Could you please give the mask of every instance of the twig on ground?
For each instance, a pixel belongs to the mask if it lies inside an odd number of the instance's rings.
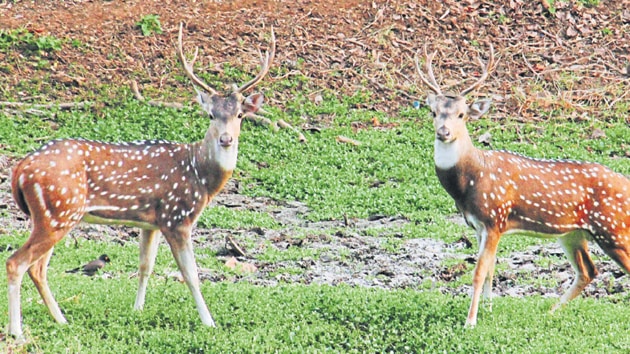
[[[0,106],[4,107],[13,108],[20,108],[25,107],[41,109],[48,109],[57,108],[65,110],[75,108],[83,108],[91,103],[89,102],[68,102],[60,103],[42,104],[38,104],[22,102],[16,102],[0,101]]]
[[[238,256],[246,257],[246,253],[245,252],[235,241],[231,236],[227,235],[225,239],[226,244],[229,245],[234,252]]]
[[[347,143],[356,146],[361,146],[362,144],[362,142],[356,140],[343,136],[337,136],[336,140],[339,142],[343,143]]]
[[[522,53],[521,52],[522,59],[523,57],[524,62],[526,65],[530,70],[536,77],[536,78],[540,80],[541,79],[541,75],[538,73],[536,71],[531,65],[528,61],[524,54]]]
[[[131,86],[132,92],[133,92],[136,99],[140,101],[145,101],[145,99],[139,91],[138,85],[136,81],[135,80],[131,80]]]
[[[139,90],[137,82],[135,80],[131,80],[130,85],[131,83],[131,88],[134,94],[134,97],[138,100],[146,103],[152,106],[162,107],[166,107],[178,109],[182,109],[184,107],[181,103],[175,102],[167,102],[152,100],[146,100]]]
[[[256,124],[266,126],[270,126],[274,132],[279,130],[279,128],[277,124],[269,119],[265,117],[259,115],[253,114],[249,114],[251,115],[246,115],[245,118],[255,123]]]
[[[298,140],[302,143],[306,143],[307,141],[304,135],[298,130],[285,121],[281,119],[279,119],[277,123],[281,128],[289,129],[292,130],[298,134]]]
[[[40,117],[50,116],[52,114],[49,112],[47,112],[43,110],[33,109],[35,108],[30,108],[25,110],[11,109],[5,109],[1,111],[5,113],[5,114],[10,115],[21,116],[24,114],[29,114]]]

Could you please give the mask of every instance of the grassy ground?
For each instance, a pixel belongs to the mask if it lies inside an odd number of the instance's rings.
[[[536,297],[496,299],[493,313],[482,308],[477,328],[463,329],[469,298],[441,294],[434,290],[389,290],[311,285],[254,286],[246,283],[203,282],[202,290],[219,326],[216,330],[202,327],[186,286],[163,277],[152,278],[145,312],[132,312],[137,280],[128,276],[137,269],[137,246],[129,242],[123,247],[114,243],[90,242],[90,249],[117,259],[110,269],[113,278],[91,278],[63,273],[76,266],[83,253],[70,239],[57,246],[50,268],[51,287],[70,323],[65,326],[54,324],[29,280],[25,280],[22,301],[27,343],[21,346],[9,340],[0,344],[0,349],[30,352],[310,352],[333,351],[364,352],[628,352],[630,348],[630,311],[627,294],[598,299],[578,299],[554,316],[547,313],[554,300]],[[377,215],[404,216],[412,222],[401,230],[404,238],[430,237],[452,242],[467,230],[445,219],[456,210],[434,176],[432,161],[433,128],[425,110],[405,109],[389,116],[379,112],[354,109],[373,98],[366,92],[337,99],[332,92],[324,92],[322,104],[311,103],[307,92],[287,104],[287,111],[269,108],[271,119],[283,118],[297,126],[307,117],[327,117],[329,122],[318,132],[307,133],[308,144],[299,144],[294,134],[286,130],[276,132],[247,123],[242,134],[236,178],[244,195],[307,203],[311,211],[307,217],[315,221]],[[39,115],[0,112],[0,153],[19,157],[48,140],[63,137],[118,141],[159,138],[186,142],[201,139],[208,122],[193,108],[178,110],[151,107],[135,101],[121,99],[116,102],[96,102],[94,109],[70,111],[45,110]],[[630,165],[626,155],[628,130],[623,107],[618,111],[606,112],[606,116],[620,119],[568,121],[562,118],[567,111],[550,112],[550,119],[542,126],[519,123],[516,117],[497,122],[487,118],[469,125],[473,138],[490,131],[493,148],[512,150],[536,157],[577,159],[601,162],[622,173],[630,174]],[[209,209],[200,223],[236,229],[254,226],[275,228],[274,221],[265,214]],[[17,248],[27,236],[26,230],[4,230],[1,249]],[[541,241],[512,237],[502,240],[501,253],[517,250]],[[176,267],[165,246],[158,255],[156,274],[164,274]],[[197,249],[198,263],[203,267],[223,267],[213,260],[212,250]],[[0,323],[7,324],[6,296],[0,296]],[[125,89],[107,87],[107,96],[132,97]],[[363,142],[357,146],[335,142],[340,134]],[[287,88],[305,77],[291,77],[290,81],[275,83],[274,89]],[[589,138],[598,129],[605,133],[605,138]],[[365,237],[371,237],[383,231],[370,230]],[[0,284],[5,283],[6,274],[0,271]],[[269,253],[267,261],[283,257]],[[313,254],[284,255],[304,258]],[[11,252],[1,252],[3,262]],[[374,117],[382,124],[374,128]]]
[[[379,351],[516,352],[604,352],[625,351],[630,348],[628,295],[601,299],[577,300],[555,316],[547,313],[554,300],[537,297],[495,299],[494,313],[481,309],[478,328],[467,330],[462,327],[470,298],[446,295],[433,291],[400,290],[394,291],[345,287],[285,285],[274,287],[204,282],[202,290],[219,325],[217,329],[202,328],[186,286],[163,277],[152,278],[145,312],[131,311],[137,280],[128,276],[137,268],[137,245],[92,242],[88,247],[98,253],[107,253],[118,261],[110,267],[113,279],[91,278],[67,274],[62,271],[76,266],[83,252],[70,239],[56,248],[50,271],[51,286],[70,323],[61,327],[52,321],[29,280],[24,281],[23,312],[29,342],[25,347],[4,342],[5,348],[46,352],[99,352],[108,347],[108,351],[144,352],[149,348],[156,352],[212,352]],[[313,212],[308,217],[317,220],[375,215],[404,215],[414,223],[402,230],[405,238],[430,237],[453,241],[464,229],[445,220],[445,216],[455,212],[453,204],[439,186],[432,169],[432,128],[425,111],[408,109],[393,117],[378,115],[381,122],[394,125],[389,129],[373,129],[369,124],[375,113],[349,109],[349,103],[332,100],[305,109],[308,115],[334,110],[342,111],[330,127],[307,136],[309,144],[299,144],[290,132],[275,133],[265,128],[249,125],[244,129],[236,178],[244,185],[243,194],[306,202]],[[192,109],[181,111],[148,107],[133,101],[103,110],[103,118],[95,118],[88,111],[56,112],[55,120],[1,115],[2,137],[4,152],[18,157],[48,139],[71,136],[115,141],[158,137],[182,141],[199,140],[207,122]],[[621,172],[630,174],[630,164],[614,156],[621,154],[627,129],[623,122],[551,122],[542,129],[509,121],[500,124],[486,120],[470,124],[473,136],[490,130],[494,146],[542,157],[568,157],[602,162]],[[264,214],[209,210],[204,221],[237,229],[251,226],[274,227],[273,220]],[[521,248],[540,241],[512,236],[502,241],[502,253]],[[166,247],[161,247],[156,275],[177,268]],[[12,230],[0,240],[5,245],[19,246],[26,237],[26,230]],[[196,250],[201,267],[221,267],[206,250]],[[365,143],[358,147],[334,142],[337,135],[345,135]],[[586,132],[597,127],[606,131],[606,139],[589,141]],[[7,323],[6,297],[0,297],[0,322]],[[363,122],[368,128],[355,131],[347,127],[353,122]],[[11,252],[2,252],[3,261]]]
[[[552,315],[548,311],[554,300],[534,296],[522,298],[503,297],[495,299],[493,313],[482,307],[479,325],[473,329],[465,329],[462,325],[469,301],[467,296],[452,297],[433,291],[397,290],[391,291],[343,286],[301,285],[289,284],[272,287],[262,287],[241,283],[202,283],[202,289],[219,327],[212,329],[201,326],[187,289],[183,284],[159,277],[151,279],[145,310],[140,312],[130,310],[135,297],[136,279],[126,276],[134,270],[137,250],[134,245],[123,247],[110,243],[95,243],[90,246],[118,259],[109,270],[113,278],[88,277],[63,273],[64,269],[74,266],[82,254],[71,244],[58,246],[50,267],[53,290],[69,321],[69,325],[59,326],[50,317],[31,283],[25,280],[23,298],[23,312],[29,343],[24,348],[7,341],[2,347],[38,352],[67,352],[76,353],[121,352],[137,353],[146,352],[320,352],[324,351],[363,352],[391,351],[398,352],[581,352],[598,353],[627,352],[630,345],[627,298],[583,299],[574,301],[561,311]],[[163,247],[158,257],[156,274],[174,268],[174,262]],[[9,237],[9,242],[19,242],[20,238]],[[4,310],[0,319],[6,323]],[[207,261],[201,256],[200,264]],[[4,272],[0,278],[4,282]]]

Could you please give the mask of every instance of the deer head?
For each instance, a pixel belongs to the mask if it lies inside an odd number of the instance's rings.
[[[242,119],[258,112],[263,103],[264,97],[261,93],[255,93],[246,97],[242,95],[262,80],[269,71],[270,65],[274,58],[276,45],[274,32],[272,27],[271,34],[271,47],[264,57],[260,54],[261,64],[261,70],[258,75],[248,82],[238,88],[235,84],[233,91],[224,97],[194,74],[193,67],[198,55],[198,48],[196,48],[192,61],[188,62],[184,54],[182,40],[183,24],[180,23],[178,38],[178,54],[187,75],[193,82],[199,104],[211,120],[211,124],[207,132],[203,143],[209,154],[210,160],[217,162],[225,170],[231,171],[235,168],[238,149],[238,140],[240,133]]]
[[[436,81],[432,67],[432,60],[436,52],[428,55],[425,47],[425,67],[429,77],[428,79],[424,76],[416,56],[415,64],[420,77],[433,93],[428,93],[426,103],[430,109],[433,120],[436,136],[434,157],[437,168],[447,169],[453,167],[468,150],[472,145],[466,126],[468,119],[477,119],[488,111],[491,103],[490,99],[476,101],[469,106],[466,102],[465,95],[479,87],[486,79],[490,70],[494,64],[494,51],[491,44],[490,49],[490,58],[485,66],[479,58],[479,62],[483,70],[481,77],[473,84],[457,94],[443,93]]]
[[[436,81],[432,68],[432,60],[436,52],[428,55],[425,48],[425,67],[428,73],[429,79],[425,77],[416,58],[416,68],[422,81],[428,86],[433,93],[428,93],[426,103],[429,107],[433,116],[436,135],[436,139],[446,144],[451,143],[463,135],[468,135],[464,124],[469,118],[477,119],[489,110],[491,102],[491,99],[480,100],[475,102],[469,106],[466,103],[465,95],[482,85],[488,76],[489,70],[494,66],[494,51],[492,45],[490,47],[490,58],[485,66],[479,58],[478,59],[483,71],[481,77],[473,84],[458,94],[443,94],[439,85]]]

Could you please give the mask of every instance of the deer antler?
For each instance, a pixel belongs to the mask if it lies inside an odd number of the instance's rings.
[[[178,54],[187,75],[193,82],[199,86],[208,93],[212,95],[216,95],[217,93],[214,89],[205,83],[194,74],[193,69],[194,62],[196,61],[198,53],[198,47],[195,48],[195,53],[193,58],[190,63],[186,61],[183,51],[182,39],[183,23],[180,23],[178,39]]]
[[[477,88],[485,81],[488,76],[489,70],[493,67],[494,63],[494,52],[492,44],[490,44],[490,56],[488,61],[486,65],[484,66],[482,61],[480,57],[477,58],[480,65],[483,69],[482,75],[474,84],[462,91],[461,90],[460,96],[464,96]]]
[[[429,76],[430,81],[424,76],[420,67],[417,56],[415,58],[415,62],[416,68],[420,77],[425,84],[436,94],[441,95],[442,93],[440,88],[436,81],[432,68],[432,60],[435,55],[437,51],[434,52],[429,55],[427,53],[427,45],[425,44],[424,48],[424,52],[426,61],[425,63],[425,67]]]
[[[255,86],[259,81],[263,79],[268,72],[271,64],[275,56],[276,42],[273,27],[271,27],[271,52],[267,51],[265,57],[263,58],[262,54],[260,55],[261,63],[261,70],[259,74],[254,78],[240,87],[240,88],[235,89],[234,93],[242,93]]]

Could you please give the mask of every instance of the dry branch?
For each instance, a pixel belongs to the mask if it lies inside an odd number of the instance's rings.
[[[225,239],[226,244],[229,245],[234,252],[238,256],[246,257],[246,253],[245,252],[236,242],[232,237],[228,235]]]
[[[339,142],[343,143],[347,143],[356,146],[361,146],[362,144],[362,142],[343,136],[337,136],[336,140]]]
[[[292,130],[298,134],[298,140],[302,143],[306,143],[307,141],[304,135],[298,130],[285,121],[281,119],[279,120],[278,121],[278,126],[281,126],[279,127],[284,128]]]
[[[245,118],[255,123],[256,124],[264,126],[270,126],[274,132],[279,130],[279,128],[277,124],[269,119],[260,115],[250,114],[251,115],[246,115]]]
[[[144,102],[152,106],[163,107],[173,108],[177,109],[181,109],[184,107],[181,103],[175,102],[167,102],[152,100],[145,100],[144,96],[140,93],[137,82],[135,80],[131,80],[131,88],[133,92],[136,99],[142,102]]]
[[[86,101],[84,102],[70,102],[60,103],[42,104],[38,104],[22,102],[16,102],[0,101],[0,106],[10,108],[21,108],[25,107],[41,109],[48,109],[57,108],[65,110],[75,108],[84,108],[91,103]]]

